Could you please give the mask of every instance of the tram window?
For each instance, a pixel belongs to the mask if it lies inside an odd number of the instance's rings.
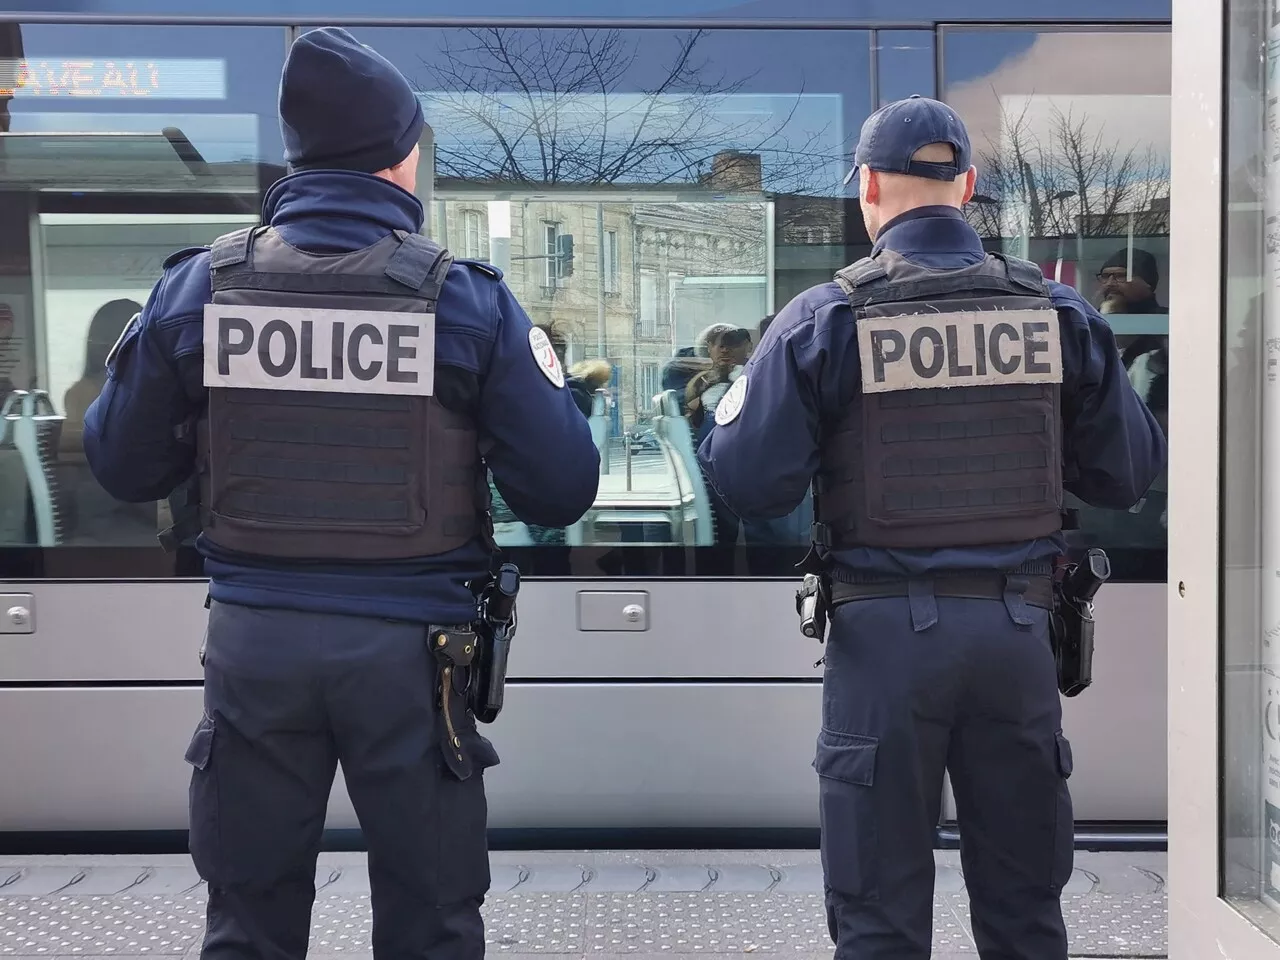
[[[741,524],[716,503],[696,461],[695,448],[712,426],[715,406],[758,342],[761,321],[802,289],[825,280],[869,248],[857,206],[842,186],[853,142],[871,107],[870,35],[863,31],[493,29],[438,30],[358,29],[352,32],[392,60],[418,88],[434,138],[432,182],[430,233],[454,251],[485,247],[535,324],[543,325],[589,396],[591,429],[603,457],[599,496],[584,520],[565,530],[534,529],[518,521],[493,490],[497,538],[505,546],[556,545],[611,548],[633,546],[714,547],[800,545],[808,540],[811,507],[803,503],[792,517],[769,524]],[[772,572],[789,573],[790,556]],[[474,240],[478,222],[486,241]]]
[[[990,248],[1037,261],[1047,277],[1072,285],[1109,319],[1131,381],[1168,434],[1168,285],[1171,43],[1167,29],[1044,30],[950,27],[941,30],[943,96],[966,121],[972,140],[979,184],[967,214]],[[1161,474],[1141,504],[1128,512],[1096,509],[1067,498],[1081,513],[1082,530],[1088,542],[1119,551],[1133,551],[1153,558],[1149,572],[1162,580],[1167,539],[1167,476]]]
[[[164,503],[126,504],[112,498],[96,484],[85,462],[82,444],[83,416],[103,385],[106,353],[151,292],[165,258],[183,247],[208,243],[219,234],[256,221],[263,187],[283,173],[275,101],[285,45],[280,29],[0,24],[0,405],[0,546],[50,545],[157,548],[156,533],[167,521]]]

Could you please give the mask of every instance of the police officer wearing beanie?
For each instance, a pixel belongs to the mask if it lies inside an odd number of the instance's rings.
[[[423,114],[411,87],[388,61],[341,29],[302,34],[289,51],[280,89],[281,127],[290,174],[266,192],[260,225],[170,256],[149,300],[108,356],[106,385],[86,416],[85,451],[98,482],[120,501],[161,499],[189,481],[198,488],[202,531],[196,542],[210,579],[203,711],[190,744],[190,851],[209,892],[203,958],[303,957],[307,950],[317,857],[335,768],[340,764],[368,846],[376,957],[477,958],[485,951],[480,905],[489,885],[483,770],[499,761],[466,701],[474,647],[462,640],[478,615],[472,585],[494,562],[487,471],[512,511],[525,523],[561,528],[580,520],[596,495],[600,464],[587,421],[575,405],[557,356],[490,265],[460,260],[420,234],[425,212],[414,191]]]
[[[930,956],[935,834],[945,772],[949,770],[962,839],[961,855],[979,955],[986,960],[1066,960],[1068,946],[1059,898],[1073,865],[1072,752],[1062,729],[1057,672],[1049,634],[1053,564],[1063,553],[1063,490],[1099,507],[1124,509],[1140,499],[1166,462],[1165,438],[1126,378],[1111,328],[1075,290],[1045,279],[1036,264],[987,252],[960,210],[975,190],[969,138],[957,114],[939,101],[916,97],[887,105],[866,120],[855,152],[861,207],[873,245],[870,255],[796,297],[778,313],[746,367],[716,410],[716,426],[698,452],[707,476],[731,509],[746,521],[786,516],[812,487],[816,521],[807,569],[824,577],[830,620],[816,756],[829,927],[837,960],[924,960]]]

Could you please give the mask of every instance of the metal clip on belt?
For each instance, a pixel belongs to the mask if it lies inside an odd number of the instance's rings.
[[[1002,573],[976,573],[972,574],[946,574],[932,578],[932,594],[937,597],[970,599],[1005,600],[1008,576]],[[910,579],[878,582],[849,583],[834,579],[831,583],[831,603],[833,607],[856,600],[896,597],[908,598]],[[1022,598],[1027,605],[1053,610],[1053,594],[1052,579],[1047,576],[1032,576],[1020,575],[1016,578],[1025,581],[1027,585]]]

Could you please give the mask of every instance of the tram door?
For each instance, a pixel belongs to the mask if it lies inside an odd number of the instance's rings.
[[[1170,275],[1174,284],[1173,376],[1188,386],[1173,397],[1171,416],[1196,443],[1172,445],[1169,560],[1170,687],[1169,858],[1170,957],[1179,960],[1216,956],[1238,960],[1280,959],[1280,610],[1280,526],[1277,521],[1280,438],[1280,382],[1276,370],[1280,338],[1280,167],[1280,6],[1235,0],[1214,8],[1191,0],[1173,0],[1173,220],[1184,225],[1173,233]]]

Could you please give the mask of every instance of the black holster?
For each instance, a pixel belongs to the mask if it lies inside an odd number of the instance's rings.
[[[1076,697],[1091,684],[1095,625],[1093,614],[1093,600],[1097,592],[1110,577],[1109,559],[1102,549],[1090,548],[1081,562],[1062,564],[1054,575],[1054,604],[1050,620],[1050,635],[1056,664],[1058,689],[1066,697]]]
[[[478,652],[467,693],[468,703],[477,720],[487,724],[494,722],[503,708],[509,649],[517,628],[516,603],[520,582],[519,570],[515,565],[506,562],[495,575],[476,585],[480,607],[480,617],[476,625]]]

